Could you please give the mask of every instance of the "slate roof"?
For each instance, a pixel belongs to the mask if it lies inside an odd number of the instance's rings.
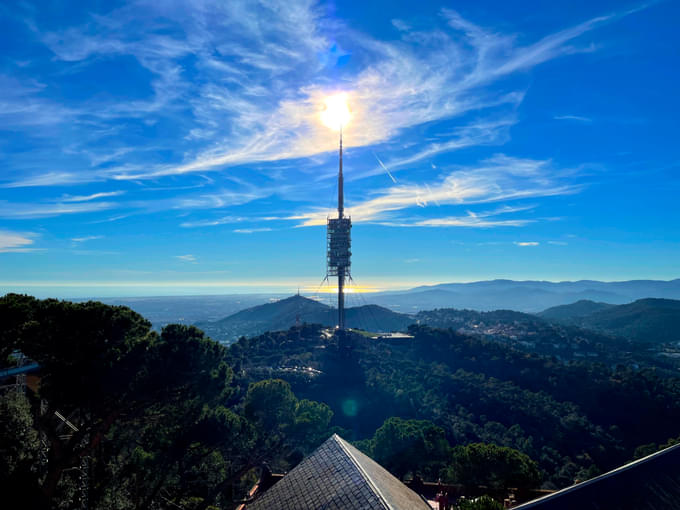
[[[629,510],[664,510],[680,508],[680,443],[628,464],[590,480],[572,486],[539,499],[517,506],[512,510],[602,510],[606,509]]]
[[[431,510],[428,504],[418,495],[402,483],[381,466],[335,434],[274,485],[253,502],[247,505],[247,510],[383,510]]]

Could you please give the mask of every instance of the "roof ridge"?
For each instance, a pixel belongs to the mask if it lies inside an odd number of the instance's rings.
[[[335,432],[332,437],[336,441],[349,457],[353,463],[357,468],[362,476],[372,488],[385,508],[387,510],[395,510],[390,504],[377,485],[366,472],[359,461],[355,457],[353,453],[348,449],[344,443],[345,441]]]

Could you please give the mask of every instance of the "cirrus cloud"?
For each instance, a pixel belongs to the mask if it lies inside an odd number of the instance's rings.
[[[34,244],[35,233],[25,232],[16,232],[5,230],[0,230],[0,253],[33,251],[36,249],[29,247]]]

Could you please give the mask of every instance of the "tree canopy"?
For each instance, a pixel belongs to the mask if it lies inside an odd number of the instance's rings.
[[[483,485],[493,488],[519,488],[526,489],[538,487],[540,480],[540,475],[537,464],[526,455],[514,449],[492,444],[474,443],[463,446],[458,446],[453,449],[451,466],[447,471],[447,477],[448,481],[469,485]]]
[[[435,480],[439,478],[441,469],[449,463],[451,450],[443,429],[426,420],[406,420],[396,417],[391,417],[386,420],[381,427],[377,429],[372,439],[363,445],[370,455],[378,462],[400,478],[409,473],[413,475],[417,474],[426,479]]]
[[[284,381],[262,381],[245,392],[234,383],[225,348],[192,326],[168,325],[159,334],[151,330],[150,323],[128,308],[107,306],[97,302],[73,303],[11,294],[0,298],[0,350],[4,355],[18,350],[40,364],[40,391],[29,400],[22,396],[2,395],[0,423],[2,462],[0,466],[2,481],[20,477],[22,484],[37,487],[35,507],[77,508],[86,493],[90,508],[183,508],[203,509],[217,502],[231,508],[249,472],[262,461],[284,463],[293,450],[307,451],[327,436],[332,413],[326,405],[308,400],[298,400]],[[46,438],[45,458],[37,454],[35,445],[38,434]]]

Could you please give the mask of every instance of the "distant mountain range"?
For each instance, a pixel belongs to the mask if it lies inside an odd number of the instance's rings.
[[[485,311],[504,309],[535,313],[554,306],[570,304],[581,300],[585,300],[615,304],[623,304],[644,298],[657,298],[680,299],[680,278],[670,281],[646,280],[637,280],[617,282],[605,282],[589,280],[557,282],[535,281],[494,280],[466,283],[448,283],[429,286],[422,286],[400,292],[386,292],[367,295],[366,300],[402,313],[414,313],[421,310],[429,310],[437,308],[452,308]]]
[[[641,342],[656,343],[680,342],[680,301],[668,299],[648,298],[638,300],[632,303],[617,306],[604,303],[598,303],[590,301],[579,301],[570,305],[561,306],[550,308],[538,314],[542,318],[556,322],[567,324],[628,338]]]
[[[242,336],[253,336],[269,331],[287,330],[298,320],[303,323],[321,324],[325,326],[335,326],[337,322],[337,309],[311,299],[298,295],[243,310],[217,321],[196,322],[196,326],[204,330],[207,335],[216,340],[231,342]],[[375,305],[365,305],[363,306],[346,308],[346,327],[379,332],[404,330],[409,324],[415,322],[412,317]]]
[[[404,291],[362,294],[362,301],[379,308],[359,307],[356,313],[371,318],[371,313],[390,326],[385,309],[410,315],[420,311],[447,308],[462,310],[490,311],[503,309],[532,313],[538,313],[548,308],[583,301],[599,302],[616,305],[625,304],[644,298],[680,299],[680,279],[670,281],[642,280],[615,282],[604,282],[588,280],[563,282],[496,280],[467,283],[447,283],[431,286],[423,286]],[[129,306],[150,320],[157,330],[168,323],[205,324],[214,322],[248,308],[284,298],[281,294],[260,294],[240,295],[234,294],[214,296],[180,296],[117,298],[106,298],[100,300],[108,304]],[[372,330],[377,330],[367,317],[361,324]],[[307,317],[303,315],[301,319],[310,321],[317,316]],[[318,322],[336,324],[329,319]],[[334,312],[325,311],[332,316]]]

